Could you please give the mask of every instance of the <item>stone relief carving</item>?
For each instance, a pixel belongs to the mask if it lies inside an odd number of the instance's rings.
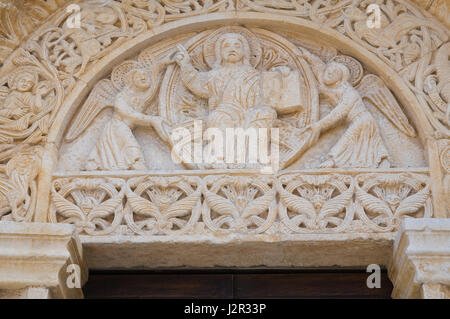
[[[358,88],[361,93],[352,87],[350,71],[344,64],[333,61],[327,65],[304,49],[304,56],[311,64],[320,84],[320,91],[335,107],[327,116],[305,128],[311,131],[312,140],[317,140],[321,132],[331,128],[340,121],[348,122],[348,127],[343,135],[331,150],[326,161],[319,165],[323,168],[328,167],[390,167],[388,159],[389,155],[378,131],[377,123],[365,106],[361,96],[368,97],[379,110],[400,130],[408,136],[415,136],[415,132],[393,96],[378,77],[374,75],[367,75],[362,81]]]
[[[47,133],[53,117],[51,113],[53,109],[61,100],[63,94],[53,70],[40,63],[34,56],[22,50],[21,54],[12,61],[18,67],[1,79],[0,94],[0,140],[4,148],[10,147],[13,148],[15,144],[33,144],[45,141],[45,137]],[[2,161],[6,158],[7,154],[2,154]]]
[[[261,40],[250,30],[240,27],[224,27],[213,32],[206,37],[202,34],[188,42],[190,50],[201,49],[199,60],[204,60],[206,65],[200,67],[209,71],[198,72],[193,66],[188,51],[180,44],[175,58],[180,69],[175,71],[180,78],[183,85],[193,96],[195,103],[202,103],[201,99],[206,100],[207,104],[202,113],[206,115],[206,128],[220,128],[225,132],[226,128],[272,128],[279,115],[287,115],[296,122],[293,126],[286,122],[278,123],[284,126],[282,130],[295,131],[298,125],[302,125],[302,121],[311,119],[311,109],[317,106],[313,105],[315,83],[301,70],[292,69],[288,66],[289,58],[282,60],[276,54],[278,48],[268,46],[266,56],[262,56]],[[162,98],[160,107],[170,107],[172,97],[167,97],[166,92],[170,92],[170,87],[163,86]],[[186,123],[176,115],[170,119],[175,125],[186,126]],[[298,145],[289,145],[297,151],[295,155],[299,155]],[[267,38],[273,36],[268,32],[264,32]],[[283,162],[292,160],[287,157]],[[185,115],[189,109],[183,109]],[[171,76],[171,69],[166,77]],[[203,117],[192,117],[197,120]],[[179,113],[178,109],[171,112]]]
[[[3,1],[0,5],[0,31],[0,63],[4,61],[13,50],[18,47],[26,36],[34,31],[39,24],[44,22],[48,17],[62,6],[66,2],[63,0],[30,0],[26,1]]]
[[[43,150],[40,146],[25,146],[15,150],[15,153],[6,165],[0,165],[0,220],[11,221],[24,221],[28,222],[32,221],[36,203],[37,193],[37,183],[36,178],[40,170],[41,161]]]
[[[141,170],[146,168],[142,151],[131,130],[138,125],[152,126],[166,142],[169,137],[164,119],[158,116],[150,116],[143,113],[144,109],[154,96],[157,88],[158,71],[143,55],[139,62],[131,61],[122,64],[114,69],[111,76],[111,80],[107,79],[103,80],[97,84],[75,119],[66,137],[69,142],[78,137],[98,114],[106,107],[113,106],[115,112],[112,118],[105,128],[94,149],[89,156],[85,168],[89,170],[125,170],[130,169]]]
[[[119,234],[136,235],[227,234],[231,233],[254,234],[334,233],[351,232],[388,232],[396,230],[402,217],[432,217],[432,210],[428,175],[420,173],[383,173],[351,174],[347,173],[323,175],[291,172],[277,176],[213,175],[201,177],[189,175],[167,176],[141,176],[125,178],[109,177],[98,178],[77,176],[55,178],[52,188],[51,222],[74,223],[80,233],[91,235]]]
[[[67,29],[68,14],[64,12],[55,15],[53,26],[39,30],[16,51],[1,72],[0,83],[2,162],[5,166],[21,145],[43,143],[48,130],[64,98],[75,84],[76,78],[87,72],[93,63],[129,39],[164,23],[198,14],[231,10],[283,13],[315,21],[337,30],[374,53],[390,66],[399,72],[417,95],[438,138],[449,138],[447,82],[448,56],[448,30],[423,15],[406,1],[380,1],[383,16],[381,29],[368,30],[363,22],[367,17],[365,10],[368,4],[363,1],[308,1],[302,2],[280,1],[240,1],[88,1],[81,3],[82,29],[76,30]],[[153,72],[151,67],[141,62],[136,76],[153,83],[143,92],[142,103],[113,86],[113,80],[102,80],[91,93],[91,102],[85,101],[85,107],[94,109],[89,116],[91,121],[107,106],[114,107],[117,122],[120,129],[116,130],[112,119],[105,129],[99,146],[94,149],[87,168],[104,170],[152,168],[143,164],[142,147],[133,134],[132,129],[137,124],[131,119],[148,120],[143,126],[154,126],[162,141],[167,140],[167,132],[175,125],[183,124],[183,120],[210,117],[209,104],[195,96],[184,95],[189,89],[180,89],[181,80],[176,90],[183,93],[174,100],[173,86],[163,86],[180,70],[176,64]],[[299,95],[305,106],[300,110],[296,109],[293,115],[278,111],[276,102],[268,103],[276,113],[270,111],[270,121],[280,127],[282,153],[287,153],[284,162],[287,167],[318,142],[319,129],[325,134],[326,124],[319,116],[322,106],[319,102],[316,80],[310,71],[317,64],[306,63],[300,55],[306,51],[301,46],[294,54],[270,46],[271,36],[251,30],[263,48],[260,65],[252,67],[259,73],[273,73],[274,78],[286,75],[299,74]],[[364,75],[362,70],[355,81],[346,81],[347,88],[359,101],[363,115],[375,118],[367,106],[367,100],[376,107],[405,135],[414,136],[414,131],[386,86],[375,75]],[[375,122],[372,126],[373,146],[368,147],[380,158],[356,164],[362,158],[352,161],[326,158],[322,163],[324,167],[387,167],[389,153]],[[190,42],[181,42],[191,57],[192,64],[200,72],[211,72],[212,68],[203,58],[203,43],[213,30]],[[112,164],[100,161],[104,152],[124,145],[135,151],[127,152]],[[344,137],[328,155],[332,158],[351,157],[355,148],[344,147],[346,141]],[[147,97],[154,88],[154,104],[165,99],[165,114],[161,105],[157,115],[144,114],[150,103]],[[337,61],[349,70],[351,75],[357,74],[361,64],[349,62],[349,57]],[[180,112],[175,122],[170,104],[184,102],[180,109],[190,112]],[[353,130],[355,121],[349,121],[345,137],[358,130]],[[334,94],[334,104],[334,110],[339,110],[338,94]],[[366,124],[358,128],[359,132],[370,132]],[[129,111],[127,115],[121,114],[122,108]],[[158,73],[158,78],[153,78],[152,72]],[[322,94],[328,88],[322,84]],[[101,103],[91,103],[97,98]],[[4,179],[9,180],[9,175],[5,174]],[[360,144],[366,146],[361,138]],[[330,61],[322,59],[330,65]]]
[[[446,43],[439,48],[436,53],[434,65],[430,66],[431,70],[426,74],[432,73],[425,78],[424,90],[428,95],[428,100],[432,113],[434,116],[434,125],[438,128],[437,137],[444,138],[450,138],[450,64],[449,60],[450,54],[450,43]]]
[[[448,40],[448,29],[427,18],[417,9],[406,1],[383,0],[378,3],[382,12],[381,28],[368,29],[365,22],[368,18],[367,7],[370,3],[366,1],[353,1],[344,0],[328,2],[320,1],[306,1],[298,3],[287,1],[227,1],[183,1],[179,2],[169,1],[131,1],[93,0],[80,3],[83,28],[68,31],[64,26],[69,14],[63,11],[55,21],[58,26],[41,30],[23,46],[29,49],[39,47],[46,47],[49,52],[40,58],[52,61],[57,69],[69,74],[81,75],[88,64],[106,54],[123,41],[160,24],[187,17],[212,12],[234,10],[279,13],[297,16],[323,24],[336,29],[373,52],[395,69],[401,72],[407,82],[411,84],[416,92],[424,92],[421,102],[427,107],[433,108],[427,100],[428,95],[424,86],[424,79],[428,75],[426,65],[433,65],[435,58],[432,53]],[[431,112],[428,119],[437,130],[443,129]],[[54,9],[60,3],[56,1],[45,5]],[[65,74],[63,82],[71,82]],[[439,87],[444,87],[446,83],[441,83]],[[448,125],[443,125],[448,131]]]
[[[280,129],[281,165],[285,168],[302,157],[303,153],[315,146],[322,133],[342,123],[346,128],[341,137],[329,152],[327,158],[318,167],[342,167],[367,168],[390,167],[389,154],[379,133],[379,125],[364,103],[371,103],[377,112],[388,119],[397,130],[406,136],[415,137],[415,132],[395,98],[381,79],[372,74],[363,75],[362,65],[356,60],[346,56],[336,56],[327,64],[304,48],[297,47],[282,37],[263,29],[250,29],[234,26],[205,31],[186,41],[186,48],[179,43],[165,50],[170,53],[159,60],[147,50],[142,52],[137,61],[129,60],[116,67],[111,74],[111,80],[105,79],[98,83],[75,118],[66,136],[67,141],[73,141],[85,130],[105,106],[114,106],[115,112],[88,158],[85,168],[89,170],[121,170],[154,168],[144,164],[143,153],[131,130],[136,125],[153,126],[161,139],[171,147],[177,142],[170,138],[173,132],[180,128],[192,128],[197,120],[206,121],[202,131],[212,128],[223,130],[224,135],[227,128],[269,128],[276,127]],[[248,166],[220,162],[209,165],[186,166],[190,168],[244,168]],[[329,114],[319,119],[319,101],[326,100],[334,107]],[[150,103],[159,103],[159,114],[150,116],[142,113]],[[210,144],[205,142],[206,153]],[[282,47],[274,44],[284,42]]]

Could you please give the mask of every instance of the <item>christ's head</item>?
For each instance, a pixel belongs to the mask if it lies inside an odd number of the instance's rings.
[[[216,56],[217,58],[216,65],[231,64],[250,64],[250,48],[247,39],[243,36],[237,33],[227,33],[220,36],[216,42],[215,47]]]

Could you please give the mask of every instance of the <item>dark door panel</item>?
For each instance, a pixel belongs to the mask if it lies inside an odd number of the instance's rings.
[[[360,270],[334,270],[330,271],[316,270],[309,271],[289,270],[210,270],[201,271],[193,270],[191,271],[122,272],[91,272],[88,281],[83,290],[86,298],[218,298],[222,299],[235,298],[389,298],[392,291],[392,286],[385,271],[381,273],[381,288],[369,289],[366,284],[367,278],[370,274]]]

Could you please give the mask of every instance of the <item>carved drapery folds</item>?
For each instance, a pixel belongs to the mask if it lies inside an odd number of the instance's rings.
[[[122,176],[108,177],[94,170],[159,169],[149,158],[148,138],[134,126],[152,127],[156,134],[151,138],[170,150],[169,132],[176,126],[191,127],[187,120],[223,121],[226,112],[211,112],[225,102],[210,92],[198,92],[186,86],[183,71],[192,67],[204,75],[230,71],[219,68],[209,54],[215,54],[211,38],[218,29],[209,26],[206,31],[182,34],[148,49],[96,84],[94,90],[103,105],[88,114],[92,123],[105,107],[114,107],[115,114],[95,151],[89,168],[85,156],[75,170],[94,169],[93,176],[73,174],[66,178],[54,178],[51,187],[51,222],[74,223],[81,233],[94,236],[110,234],[159,235],[205,233],[271,233],[388,232],[395,231],[403,217],[432,217],[431,196],[428,173],[411,173],[406,167],[424,167],[426,161],[419,159],[412,164],[396,159],[390,148],[389,133],[413,144],[417,126],[408,120],[402,108],[394,95],[378,75],[370,74],[357,59],[339,52],[339,48],[310,46],[298,39],[299,44],[274,31],[249,27],[236,27],[227,33],[240,33],[246,40],[253,60],[259,57],[259,63],[250,64],[228,88],[230,92],[239,88],[249,95],[256,91],[241,84],[243,78],[264,82],[264,76],[287,77],[300,86],[297,107],[285,112],[274,102],[271,109],[261,108],[250,114],[243,112],[240,120],[249,127],[267,127],[248,123],[263,120],[280,129],[281,167],[289,169],[349,168],[353,173],[302,174],[292,173],[259,177],[251,174],[211,176],[186,174],[156,177],[146,173],[134,179]],[[42,150],[39,145],[47,143],[47,135],[66,98],[89,72],[94,72],[96,63],[139,36],[155,32],[160,26],[195,16],[218,12],[259,12],[303,19],[334,30],[378,57],[383,63],[400,75],[420,104],[422,114],[433,131],[421,133],[438,141],[444,189],[449,195],[448,142],[450,135],[450,97],[449,32],[446,27],[423,13],[408,1],[392,0],[376,1],[381,11],[380,28],[368,28],[368,1],[265,1],[229,0],[211,1],[132,1],[92,0],[79,2],[81,28],[71,28],[68,23],[71,15],[59,1],[31,1],[22,9],[5,6],[0,7],[4,24],[0,53],[4,64],[0,72],[0,218],[30,221],[36,204],[36,188]],[[331,88],[315,69],[319,63],[327,67],[339,65],[333,72],[349,72],[349,78],[342,77],[337,87],[343,91],[330,93],[326,102],[318,96]],[[135,83],[142,76],[152,83],[127,97],[118,83]],[[338,125],[323,115],[337,108],[339,120],[347,122],[336,135],[344,138],[332,141],[330,137]],[[189,63],[174,62],[182,44],[190,59]],[[124,151],[113,163],[104,160],[106,151]],[[256,102],[239,102],[237,108],[257,108]],[[396,167],[396,174],[375,169]],[[209,81],[208,85],[216,88],[223,84]],[[347,105],[339,103],[350,98],[355,99]],[[362,151],[372,155],[361,160]],[[137,92],[142,95],[142,102],[136,101]],[[184,168],[206,168],[186,164]],[[324,150],[314,153],[315,144]],[[359,173],[360,168],[368,169],[370,173]],[[20,161],[30,163],[25,170]]]

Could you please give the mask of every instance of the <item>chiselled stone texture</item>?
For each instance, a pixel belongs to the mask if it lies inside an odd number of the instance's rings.
[[[95,177],[71,176],[57,178],[53,181],[51,197],[51,222],[69,222],[75,224],[79,233],[93,236],[112,235],[144,235],[173,236],[191,234],[214,235],[238,233],[247,234],[356,233],[379,233],[395,231],[404,217],[432,217],[432,210],[428,175],[416,172],[406,173],[342,173],[322,174],[310,173],[287,173],[277,176],[243,176],[236,174],[202,176],[173,174],[169,176],[159,175],[136,175],[128,177],[102,175]]]
[[[381,257],[402,221],[449,217],[450,179],[450,32],[445,14],[446,1],[377,0],[374,14],[371,1],[197,0],[188,1],[150,0],[89,0],[72,2],[35,0],[6,2],[0,6],[0,128],[0,221],[5,222],[72,224],[92,252],[109,243],[119,252],[142,241],[157,251],[170,244],[195,242],[205,254],[203,244],[210,241],[234,251],[241,239],[253,244],[270,245],[271,257],[244,262],[234,259],[236,265],[333,265],[335,257],[322,262],[309,259],[304,263],[290,253],[273,262],[278,243],[288,250],[290,240],[305,243],[303,236],[327,243],[323,251],[330,251],[334,241],[356,238],[361,251],[370,240],[382,240],[373,256]],[[442,282],[424,282],[419,289],[424,297],[445,291]],[[164,256],[154,265],[185,265],[175,260],[167,261]],[[19,287],[11,294],[46,294]],[[204,264],[210,266],[224,259],[218,257]],[[342,265],[362,265],[350,258]],[[226,146],[224,153],[218,152],[217,145]],[[366,253],[363,261],[373,261]]]
[[[424,219],[418,220],[406,219],[400,228],[394,244],[394,249],[393,258],[389,268],[389,276],[394,286],[394,290],[392,296],[396,298],[414,298],[449,299],[450,273],[450,221],[447,219]]]
[[[450,5],[448,1],[446,0],[413,0],[413,1],[436,17],[448,27],[450,27]]]
[[[41,223],[25,223],[7,222],[1,221],[0,226],[0,298],[37,298],[41,299],[56,298],[83,298],[81,287],[87,280],[87,269],[82,250],[81,244],[72,226],[68,225]],[[71,268],[76,269],[74,275],[74,281],[69,277],[72,273]],[[75,285],[70,287],[69,281]]]

